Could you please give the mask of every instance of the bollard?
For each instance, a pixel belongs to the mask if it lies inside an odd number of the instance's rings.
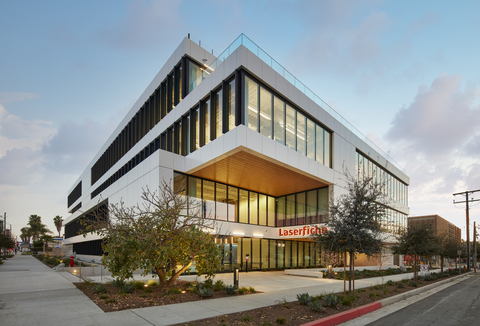
[[[234,279],[233,283],[234,287],[238,289],[239,285],[239,268],[235,267],[234,270]]]

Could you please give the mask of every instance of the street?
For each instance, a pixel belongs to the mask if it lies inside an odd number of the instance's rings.
[[[480,325],[480,274],[476,274],[464,280],[413,304],[368,324],[374,326],[387,325],[391,326],[400,325],[409,325],[411,326],[420,325],[424,326],[429,325]]]

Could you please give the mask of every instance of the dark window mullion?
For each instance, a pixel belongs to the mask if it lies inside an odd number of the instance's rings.
[[[204,146],[205,144],[205,108],[204,101],[200,101],[200,105],[199,112],[200,116],[199,117],[199,131],[200,143],[200,147]]]
[[[210,94],[210,125],[210,131],[206,131],[210,133],[210,140],[212,141],[217,138],[216,132],[217,128],[217,115],[216,104],[217,100],[215,94],[215,92],[211,91]]]

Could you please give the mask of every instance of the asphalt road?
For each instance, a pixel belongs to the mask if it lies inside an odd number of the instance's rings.
[[[390,326],[405,325],[411,326],[444,325],[459,325],[464,326],[471,325],[480,326],[480,274],[473,275],[464,280],[415,303],[393,313],[368,324],[374,326],[382,326],[386,325]]]

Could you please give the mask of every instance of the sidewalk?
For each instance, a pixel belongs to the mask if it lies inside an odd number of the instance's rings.
[[[60,324],[77,325],[168,325],[274,305],[275,301],[284,298],[288,301],[296,301],[296,294],[307,292],[312,295],[331,292],[343,292],[343,281],[339,280],[309,278],[285,275],[284,271],[274,272],[256,272],[240,273],[240,286],[251,286],[264,293],[226,298],[128,310],[105,313],[71,283],[78,282],[78,277],[66,272],[55,272],[33,257],[17,255],[0,265],[0,311],[0,325],[56,325]],[[361,288],[382,283],[382,277],[356,281],[356,288]],[[396,281],[412,277],[411,273],[383,277],[383,283],[390,279]],[[221,279],[228,283],[232,283],[232,274],[219,274],[216,279]]]

